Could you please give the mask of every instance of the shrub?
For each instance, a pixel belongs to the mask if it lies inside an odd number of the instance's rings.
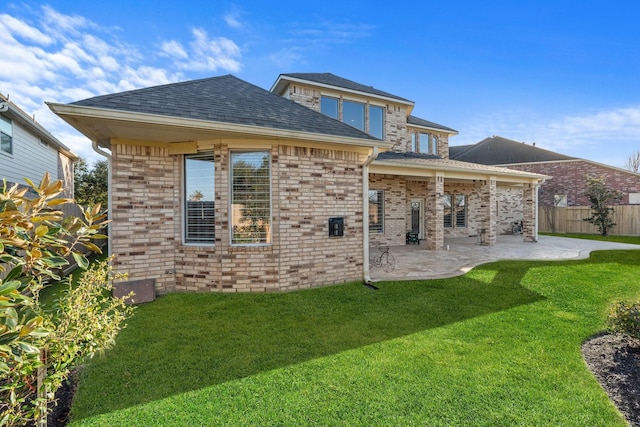
[[[40,291],[48,281],[60,280],[59,271],[72,257],[82,269],[90,264],[79,248],[101,252],[92,240],[107,238],[99,232],[104,227],[106,215],[100,211],[100,204],[88,209],[81,208],[82,217],[64,216],[58,207],[73,200],[58,197],[62,191],[62,181],[52,181],[46,173],[39,186],[27,181],[36,196],[27,196],[27,189],[14,184],[10,189],[5,182],[0,188],[0,425],[22,425],[30,422],[42,425],[46,418],[47,409],[57,389],[73,367],[88,357],[112,344],[124,318],[130,311],[123,302],[107,294],[111,275],[106,264],[88,271],[78,285],[63,295],[53,311],[45,311],[39,301]]]
[[[640,340],[640,301],[632,302],[619,301],[612,304],[610,307],[608,315],[608,328],[610,332],[623,334]]]

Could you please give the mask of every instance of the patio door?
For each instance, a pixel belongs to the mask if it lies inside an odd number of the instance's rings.
[[[423,203],[421,199],[411,199],[411,231],[417,231],[419,234],[419,238],[423,240],[423,226],[424,222],[423,211]]]

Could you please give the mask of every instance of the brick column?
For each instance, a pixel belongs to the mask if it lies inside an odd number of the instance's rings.
[[[438,174],[436,177],[427,179],[427,200],[425,212],[426,214],[425,224],[427,244],[427,250],[433,250],[442,249],[444,244],[444,206],[443,202],[444,188],[444,177]]]
[[[480,224],[478,232],[480,237],[480,244],[486,246],[491,246],[495,245],[497,236],[496,227],[497,214],[496,209],[496,181],[494,177],[492,177],[488,180],[481,182],[480,195]]]
[[[523,187],[523,234],[523,241],[528,242],[535,242],[535,224],[537,220],[536,205],[535,201],[536,199],[537,186],[530,184],[525,184]]]

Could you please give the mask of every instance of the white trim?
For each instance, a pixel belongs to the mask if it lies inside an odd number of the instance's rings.
[[[322,88],[334,90],[340,92],[348,93],[369,98],[374,98],[389,102],[406,105],[411,107],[415,106],[415,102],[407,100],[403,100],[376,94],[346,88],[317,82],[289,76],[280,75],[270,89],[271,92],[281,95],[282,94],[274,91],[279,85],[281,81],[283,81],[294,83],[301,83],[310,86],[320,87]],[[281,93],[286,84],[280,90]]]
[[[207,131],[225,132],[234,134],[253,135],[264,137],[306,140],[336,144],[368,147],[381,146],[388,148],[392,147],[391,143],[375,139],[361,138],[279,129],[252,125],[246,125],[171,116],[89,107],[66,104],[47,103],[50,109],[78,130],[79,124],[77,118],[110,120],[128,123],[140,123],[146,125],[158,125]],[[81,126],[84,130],[85,135],[95,139],[95,135],[87,135],[93,133],[89,127]]]

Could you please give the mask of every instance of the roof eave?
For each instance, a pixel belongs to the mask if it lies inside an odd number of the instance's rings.
[[[458,135],[459,133],[458,131],[451,129],[445,129],[441,128],[424,126],[411,123],[407,123],[407,126],[410,127],[414,128],[427,130],[434,131],[442,133],[445,133],[452,136]]]
[[[492,176],[500,177],[515,182],[541,182],[552,178],[551,176],[527,172],[512,173],[515,170],[509,170],[501,171],[493,169],[472,169],[440,164],[434,166],[398,161],[375,160],[371,165],[370,172],[375,173],[378,168],[381,172],[388,168],[393,169],[400,168],[415,172],[422,171],[447,172],[465,175]]]
[[[203,131],[220,132],[242,135],[251,135],[260,137],[301,140],[333,144],[367,147],[392,148],[392,144],[384,141],[375,139],[359,138],[265,127],[177,117],[152,114],[74,105],[68,104],[46,103],[52,111],[81,132],[90,139],[96,141],[105,148],[110,148],[106,141],[100,141],[88,126],[80,126],[79,119],[87,120],[96,119],[155,125],[159,125]]]
[[[54,146],[57,151],[62,153],[73,161],[77,161],[80,157],[74,153],[60,141],[56,138],[48,131],[44,127],[38,123],[19,108],[15,106],[12,102],[7,101],[6,103],[13,118],[18,120],[20,124],[26,127],[34,134],[44,141],[53,146]]]
[[[342,87],[312,81],[281,74],[271,88],[270,91],[281,96],[282,96],[287,85],[292,82],[305,84],[348,93],[369,98],[374,98],[388,102],[406,105],[409,109],[409,111],[414,108],[415,103],[412,101],[378,95],[372,93],[359,91]]]

